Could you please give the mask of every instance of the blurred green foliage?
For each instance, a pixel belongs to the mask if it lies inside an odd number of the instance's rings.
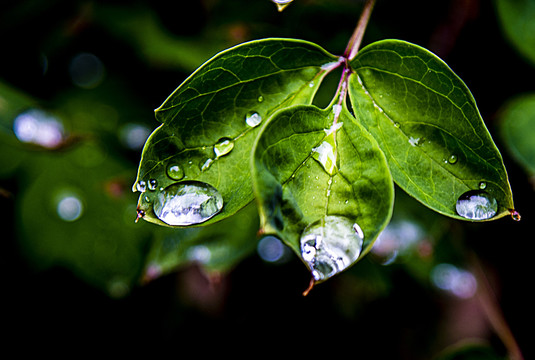
[[[4,292],[12,317],[7,321],[11,337],[86,342],[139,344],[181,338],[184,350],[195,349],[187,340],[210,341],[239,333],[252,344],[293,344],[318,329],[348,329],[325,334],[328,338],[365,344],[357,351],[366,358],[428,359],[450,344],[466,338],[482,338],[495,358],[503,358],[507,352],[498,328],[493,328],[479,303],[484,282],[472,261],[476,253],[502,310],[526,358],[533,354],[530,335],[525,329],[533,306],[526,293],[532,255],[528,248],[532,226],[534,193],[529,174],[510,152],[503,153],[521,222],[503,219],[492,224],[466,224],[435,215],[398,191],[392,227],[377,250],[349,271],[314,289],[306,299],[300,296],[310,278],[297,259],[287,252],[278,261],[265,261],[257,254],[256,211],[253,205],[221,225],[177,231],[135,221],[136,195],[131,192],[144,137],[158,125],[152,111],[195,69],[215,53],[246,40],[278,36],[311,40],[334,54],[342,52],[358,18],[363,2],[346,0],[296,0],[281,14],[269,0],[199,0],[183,2],[124,0],[103,1],[27,0],[6,2],[0,12],[0,29],[3,39],[0,63],[0,196],[5,254],[0,262],[7,279]],[[533,90],[533,67],[515,52],[498,24],[497,8],[487,2],[454,0],[434,2],[378,0],[363,43],[395,37],[421,45],[440,55],[470,87],[494,140],[506,142],[497,123],[502,106],[516,95]],[[458,276],[472,292],[457,294],[442,280]],[[192,263],[198,264],[212,275],[204,277]],[[469,287],[472,277],[477,278],[477,293]],[[445,273],[436,270],[439,264],[451,265]],[[278,331],[276,341],[265,329]],[[470,357],[444,357],[470,359],[482,358],[476,353]]]

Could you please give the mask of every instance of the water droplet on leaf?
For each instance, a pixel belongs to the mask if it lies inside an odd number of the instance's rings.
[[[146,191],[146,182],[142,180],[136,182],[133,187],[132,190],[134,192],[138,191],[142,193]]]
[[[352,264],[359,257],[362,247],[364,234],[358,225],[346,217],[340,216],[326,216],[324,219],[316,221],[305,228],[300,238],[301,254],[311,271],[315,281],[319,281],[324,280],[342,271]]]
[[[456,155],[454,154],[450,156],[448,160],[448,161],[450,164],[454,164],[456,163],[458,159]]]
[[[282,12],[290,3],[294,1],[295,0],[270,0],[277,5],[277,8],[279,12]]]
[[[167,174],[171,179],[176,180],[181,180],[184,176],[184,172],[182,168],[178,165],[176,164],[172,164],[168,166],[167,170]]]
[[[217,158],[226,155],[230,153],[234,147],[234,142],[229,138],[221,138],[215,146],[214,144],[214,152]]]
[[[456,210],[459,215],[470,220],[484,220],[489,219],[495,216],[498,209],[498,205],[496,199],[484,192],[480,191],[468,191],[459,198],[456,204]]]
[[[521,220],[521,216],[519,212],[513,209],[511,210],[510,211],[510,212],[512,219],[516,221],[520,221]]]
[[[210,168],[211,165],[214,161],[214,159],[208,158],[201,166],[201,171],[205,171]]]
[[[333,175],[337,172],[336,161],[336,154],[334,146],[328,141],[324,141],[317,147],[312,149],[313,153],[313,158],[317,160],[328,174]]]
[[[415,147],[420,145],[424,142],[420,139],[422,138],[415,138],[411,136],[409,139],[409,142],[411,146]]]
[[[486,182],[482,181],[479,184],[479,189],[482,190],[486,189],[487,185]]]
[[[148,189],[152,191],[156,190],[158,183],[156,179],[150,179],[148,183]]]
[[[155,214],[160,220],[169,225],[176,226],[184,226],[198,224],[208,220],[220,212],[223,207],[223,199],[220,193],[212,186],[205,183],[194,181],[189,181],[171,185],[158,194],[153,209]]]
[[[261,94],[257,99],[259,103],[263,102],[264,100],[264,98]]]
[[[262,121],[262,119],[260,115],[256,112],[250,112],[246,114],[246,123],[251,127],[255,127],[259,125]]]

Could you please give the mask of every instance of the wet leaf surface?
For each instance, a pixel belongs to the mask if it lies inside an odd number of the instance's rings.
[[[370,250],[374,240],[390,218],[393,200],[393,184],[383,155],[374,139],[354,119],[345,108],[335,111],[337,104],[325,110],[312,106],[299,106],[279,112],[262,132],[254,154],[254,181],[256,194],[260,207],[262,232],[278,236],[298,254],[311,270],[315,281],[321,281],[345,269]],[[334,117],[337,112],[341,115],[335,122]]]
[[[249,163],[251,151],[258,132],[272,114],[278,110],[296,104],[309,104],[327,70],[325,66],[338,60],[314,44],[296,40],[268,39],[243,44],[218,54],[202,66],[174,91],[156,112],[156,118],[163,123],[149,138],[144,148],[134,191],[141,191],[139,207],[146,220],[166,224],[153,211],[153,205],[159,193],[179,181],[196,181],[214,188],[223,199],[223,206],[218,215],[204,219],[205,224],[221,220],[235,213],[253,200]],[[181,173],[181,179],[167,175],[170,167]]]
[[[397,184],[415,198],[439,213],[459,219],[467,219],[456,212],[456,205],[459,199],[471,191],[483,191],[487,196],[496,200],[498,204],[498,211],[484,219],[495,219],[509,214],[509,209],[514,209],[512,195],[502,158],[481,118],[474,99],[466,86],[445,63],[428,51],[413,44],[395,40],[387,40],[374,43],[361,50],[351,64],[355,72],[350,80],[350,96],[357,117],[376,139],[387,158],[392,175]]]

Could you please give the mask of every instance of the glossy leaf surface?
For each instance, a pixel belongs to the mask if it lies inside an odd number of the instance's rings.
[[[393,184],[385,159],[376,142],[363,127],[356,123],[345,107],[338,109],[336,105],[325,110],[312,106],[298,106],[279,112],[264,129],[255,148],[253,172],[256,196],[260,205],[261,226],[264,233],[276,235],[294,250],[310,268],[316,281],[321,281],[344,269],[370,250],[374,240],[390,218],[393,200]],[[303,239],[307,236],[321,240],[328,246],[343,237],[345,243],[335,244],[336,251],[340,250],[341,263],[335,265],[336,271],[319,269],[320,265],[310,258]],[[341,110],[339,118],[334,122],[335,113]],[[320,256],[320,248],[310,250]]]
[[[513,207],[512,196],[502,158],[482,120],[473,97],[466,86],[445,63],[429,51],[412,44],[396,40],[387,40],[374,43],[362,49],[351,63],[354,72],[350,80],[350,96],[356,116],[373,135],[386,155],[392,175],[397,184],[412,196],[437,212],[459,219],[467,218],[458,214],[456,207],[458,200],[472,191],[484,192],[484,196],[497,201],[497,211],[492,207],[493,201],[472,219],[495,219],[508,214]]]
[[[174,91],[156,112],[156,118],[163,123],[150,137],[145,144],[134,190],[142,191],[139,206],[148,221],[165,224],[153,211],[153,205],[162,191],[180,181],[196,181],[196,185],[207,184],[211,192],[215,189],[222,196],[222,201],[216,201],[217,215],[209,211],[205,224],[217,221],[233,214],[253,200],[249,163],[251,151],[257,134],[268,118],[277,110],[296,104],[309,104],[323,77],[338,59],[317,46],[303,41],[278,39],[268,39],[243,44],[218,54],[202,66]],[[180,225],[184,223],[174,219],[166,225]]]

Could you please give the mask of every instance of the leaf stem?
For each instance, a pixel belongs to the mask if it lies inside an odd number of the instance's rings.
[[[375,4],[376,0],[366,0],[365,4],[358,23],[349,41],[343,56],[348,60],[352,60],[356,55],[360,47],[361,42],[366,28],[372,11]]]

